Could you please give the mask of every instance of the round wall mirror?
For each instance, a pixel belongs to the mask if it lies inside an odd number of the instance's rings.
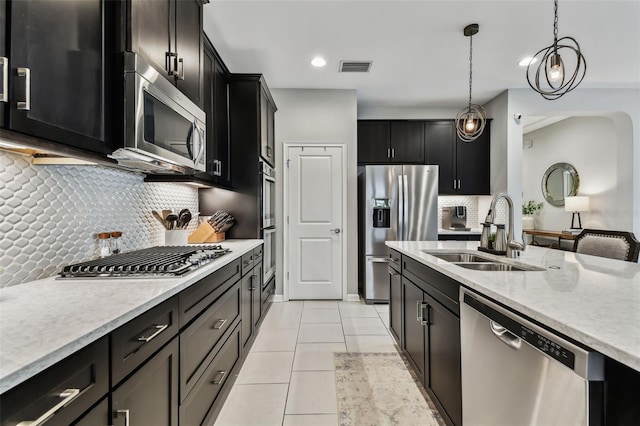
[[[579,176],[576,170],[571,164],[565,163],[556,163],[549,167],[544,174],[541,185],[544,198],[551,204],[557,206],[564,206],[566,196],[573,196],[577,195],[579,186]]]

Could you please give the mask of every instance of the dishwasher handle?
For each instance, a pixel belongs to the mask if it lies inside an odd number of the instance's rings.
[[[521,339],[496,322],[490,319],[489,324],[491,332],[500,340],[508,346],[516,350],[520,350],[522,343],[522,339]]]

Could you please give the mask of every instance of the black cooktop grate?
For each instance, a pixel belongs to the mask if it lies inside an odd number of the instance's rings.
[[[218,245],[200,246],[163,246],[123,253],[89,261],[66,266],[60,271],[60,276],[64,278],[130,277],[175,277],[191,271],[231,251]]]

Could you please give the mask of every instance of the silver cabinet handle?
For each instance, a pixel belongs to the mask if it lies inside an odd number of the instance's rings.
[[[391,148],[391,158],[395,158],[395,148]]]
[[[2,68],[2,92],[0,92],[0,102],[8,102],[8,92],[9,94],[8,85],[9,61],[7,57],[0,57],[0,64]]]
[[[421,301],[417,301],[417,307],[416,305],[417,315],[417,320],[418,322],[422,322],[423,318],[422,317],[422,310],[421,306],[423,302]]]
[[[390,259],[388,258],[372,258],[371,257],[370,262],[375,263],[389,263]]]
[[[339,234],[341,231],[341,229],[337,228],[335,229],[330,229],[329,232],[334,232],[332,233]]]
[[[456,179],[453,179],[453,189],[457,189],[457,183]]]
[[[389,275],[393,276],[398,275],[400,274],[393,269],[394,268],[388,267],[388,271]]]
[[[176,69],[177,77],[178,80],[183,80],[185,79],[184,66],[184,58],[177,57],[177,66],[176,68],[180,68],[180,69],[179,73],[177,69]]]
[[[123,410],[116,410],[116,417],[123,415],[125,420],[125,426],[130,426],[130,411],[129,409],[125,409]]]
[[[224,370],[220,371],[219,370],[216,374],[216,377],[212,380],[211,384],[218,385],[222,382],[228,371]]]
[[[159,325],[154,325],[148,329],[150,331],[155,330],[153,333],[147,336],[143,335],[138,337],[137,340],[140,341],[147,343],[156,337],[165,330],[168,326],[168,324],[157,324]]]
[[[461,181],[459,178],[457,181],[457,189],[460,190],[461,188]]]
[[[53,416],[55,415],[57,411],[71,403],[74,399],[78,397],[80,393],[80,389],[76,388],[69,388],[60,393],[59,397],[64,399],[54,406],[47,411],[35,420],[20,421],[16,426],[39,426],[43,424]]]
[[[253,283],[256,276],[257,275],[251,275],[250,278],[250,285],[249,290],[253,291],[257,289],[256,288]]]
[[[421,320],[422,325],[431,325],[431,320],[430,316],[431,306],[427,303],[423,303],[420,309],[421,309],[422,317],[422,322]],[[427,316],[425,320],[424,316],[424,310],[425,306],[427,309]]]
[[[492,332],[496,337],[508,346],[514,349],[519,350],[523,341],[518,337],[510,332],[504,327],[497,323],[491,320],[489,325]]]
[[[25,101],[17,101],[17,110],[30,110],[30,100],[31,78],[31,71],[29,68],[17,67],[17,73],[18,77],[25,77]]]
[[[391,158],[391,150],[389,147],[387,150],[387,157],[390,158]]]
[[[227,319],[220,319],[216,321],[213,327],[213,329],[217,329],[218,330],[222,328],[227,321]]]

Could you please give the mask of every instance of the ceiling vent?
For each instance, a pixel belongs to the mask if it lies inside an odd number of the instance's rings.
[[[340,62],[340,72],[348,72],[350,73],[355,72],[362,73],[366,73],[370,71],[372,65],[372,61],[346,61],[344,60]]]

